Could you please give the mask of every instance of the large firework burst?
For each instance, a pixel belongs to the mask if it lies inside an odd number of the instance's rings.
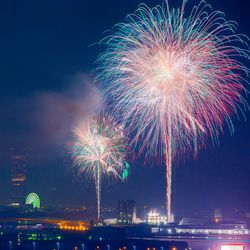
[[[76,140],[72,150],[73,160],[74,158],[74,164],[78,169],[79,174],[84,174],[91,179],[94,179],[96,188],[97,202],[98,219],[100,219],[100,211],[101,189],[101,182],[104,176],[111,177],[118,179],[122,179],[122,175],[125,168],[126,142],[121,125],[119,127],[110,116],[106,116],[95,119],[83,124],[73,131],[76,138]]]
[[[157,155],[165,159],[167,180],[166,192],[167,198],[167,218],[170,222],[171,210],[171,183],[172,161],[191,151],[195,152],[206,142],[206,138],[212,138],[212,142],[216,142],[225,121],[233,132],[233,127],[230,117],[247,106],[241,94],[245,91],[243,73],[248,73],[248,69],[237,59],[241,57],[249,59],[249,53],[246,36],[237,34],[235,22],[226,20],[222,12],[212,10],[211,6],[202,1],[192,9],[190,15],[184,16],[185,0],[181,8],[170,10],[168,3],[151,9],[145,5],[141,5],[133,15],[128,16],[125,23],[118,24],[111,35],[102,41],[107,44],[107,51],[99,56],[99,77],[105,84],[105,95],[113,101],[113,114],[124,120],[133,138],[132,143],[140,147],[139,153],[145,151],[149,156]]]

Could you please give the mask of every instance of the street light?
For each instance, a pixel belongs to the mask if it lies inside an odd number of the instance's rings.
[[[12,241],[9,241],[9,249],[12,250]]]

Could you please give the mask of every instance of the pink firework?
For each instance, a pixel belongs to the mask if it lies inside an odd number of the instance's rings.
[[[247,45],[247,38],[243,35],[236,34],[236,23],[225,19],[224,14],[218,11],[214,11],[203,1],[192,9],[190,15],[184,16],[184,0],[182,7],[176,10],[170,10],[168,4],[150,9],[145,5],[141,5],[135,13],[127,17],[126,22],[117,25],[113,34],[102,41],[108,45],[107,51],[100,56],[100,73],[99,78],[104,82],[105,94],[112,102],[113,114],[122,119],[133,137],[132,144],[140,147],[139,153],[145,152],[149,156],[158,155],[166,161],[166,175],[167,221],[171,221],[171,184],[172,162],[191,151],[195,152],[206,143],[207,138],[211,138],[213,142],[217,141],[219,133],[223,128],[224,121],[233,132],[233,125],[230,117],[239,110],[243,113],[248,107],[242,95],[245,91],[244,84],[248,82],[242,77],[248,73],[248,69],[239,61],[240,57],[249,60],[249,51]]]

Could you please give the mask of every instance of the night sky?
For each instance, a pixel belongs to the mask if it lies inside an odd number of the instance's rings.
[[[97,56],[105,48],[95,43],[105,36],[104,31],[109,30],[118,22],[123,21],[126,15],[135,11],[141,0],[108,0],[104,1],[72,0],[36,1],[2,0],[0,4],[0,104],[0,204],[7,204],[10,193],[10,185],[9,181],[11,156],[15,151],[26,153],[28,173],[27,192],[33,191],[39,193],[43,205],[48,205],[52,200],[50,187],[57,188],[57,204],[69,206],[87,205],[95,206],[95,193],[94,186],[76,178],[72,171],[69,150],[73,125],[90,111],[93,100],[89,100],[89,87],[93,81],[93,72]],[[216,208],[229,209],[237,208],[250,210],[250,135],[249,130],[250,112],[245,115],[247,119],[234,117],[235,132],[232,137],[227,128],[220,137],[220,145],[214,148],[210,146],[200,152],[196,160],[191,157],[183,163],[175,164],[173,184],[173,211],[178,214],[188,214],[196,211]],[[117,199],[135,199],[139,207],[145,205],[160,207],[165,202],[165,168],[156,162],[149,166],[143,165],[143,156],[139,159],[131,162],[131,173],[127,183],[117,183],[107,182],[103,191],[103,206],[116,206]],[[239,32],[250,36],[249,25],[249,12],[250,4],[248,0],[209,0],[213,7],[226,13],[227,19],[234,19],[239,25]],[[150,6],[161,4],[161,0],[143,0]],[[182,1],[170,0],[171,5],[177,7]],[[189,0],[187,12],[193,4],[199,1]]]

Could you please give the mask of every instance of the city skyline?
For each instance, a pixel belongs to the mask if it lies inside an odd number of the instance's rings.
[[[91,107],[87,107],[89,86],[93,80],[91,69],[100,49],[98,45],[89,46],[103,38],[103,30],[110,29],[115,22],[123,21],[127,13],[133,12],[137,7],[140,1],[134,1],[130,3],[116,3],[112,0],[101,4],[96,7],[90,3],[81,3],[77,1],[72,4],[61,1],[58,10],[56,2],[46,14],[47,2],[42,8],[42,18],[36,18],[39,6],[31,2],[24,4],[23,9],[14,10],[10,3],[2,3],[2,24],[8,22],[8,28],[3,29],[6,38],[0,44],[4,53],[9,53],[7,64],[0,65],[6,70],[1,76],[2,87],[0,115],[4,118],[0,125],[2,139],[0,145],[1,152],[0,159],[0,191],[0,204],[5,203],[10,193],[9,176],[11,153],[8,147],[26,148],[27,180],[27,192],[37,192],[46,205],[50,202],[50,189],[56,186],[58,203],[95,205],[95,192],[92,185],[82,183],[74,177],[72,173],[70,156],[68,148],[72,135],[71,131],[73,123],[90,111]],[[249,163],[250,157],[249,112],[246,112],[247,122],[243,117],[238,121],[234,115],[235,133],[231,136],[229,130],[225,129],[225,135],[220,137],[220,145],[215,147],[210,146],[199,153],[196,160],[191,157],[174,168],[173,181],[174,194],[173,210],[180,214],[200,209],[204,206],[211,207],[250,209],[250,204],[247,198],[250,194],[250,184],[248,180],[250,175]],[[164,164],[154,161],[148,166],[143,166],[144,156],[132,161],[132,153],[130,157],[131,172],[126,183],[108,183],[103,195],[103,206],[115,205],[118,199],[134,199],[140,207],[146,204],[155,204],[159,206],[164,203]],[[231,0],[227,1],[227,5],[211,1],[214,8],[224,11],[227,17],[238,22],[240,32],[250,35],[247,26],[249,20],[247,11]],[[152,7],[156,4],[152,1],[144,1]],[[7,31],[15,29],[15,35]],[[180,3],[173,3],[175,7]],[[46,22],[45,15],[49,17]],[[94,13],[100,14],[94,17]],[[19,42],[13,42],[17,38]],[[18,23],[19,18],[23,21]],[[235,14],[239,12],[240,16]]]

